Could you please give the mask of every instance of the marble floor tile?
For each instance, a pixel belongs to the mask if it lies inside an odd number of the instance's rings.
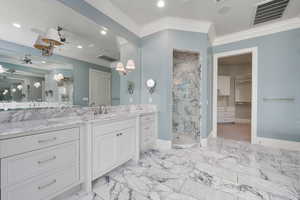
[[[269,148],[251,144],[221,139],[209,140],[208,147],[204,148],[197,147],[186,149],[174,149],[166,151],[151,150],[143,154],[138,164],[131,162],[127,163],[108,174],[109,182],[107,178],[101,178],[94,184],[95,200],[202,200],[300,200],[300,165],[299,158],[300,152],[294,152]]]

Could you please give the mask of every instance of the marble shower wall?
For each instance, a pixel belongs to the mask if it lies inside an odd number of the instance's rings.
[[[197,138],[200,134],[200,82],[201,68],[199,62],[199,54],[197,53],[190,52],[174,51],[173,56],[173,86],[172,90],[173,102],[173,112],[172,116],[173,130],[173,143],[180,144],[195,143],[199,142]]]

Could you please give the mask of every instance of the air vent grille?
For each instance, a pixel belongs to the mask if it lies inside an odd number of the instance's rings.
[[[261,24],[259,23],[264,23],[270,21],[281,18],[290,0],[272,0],[272,1],[262,4],[258,5],[257,8],[255,17],[254,21],[254,25]]]
[[[109,62],[115,62],[119,60],[119,58],[115,58],[107,55],[99,55],[98,58],[101,59],[105,60]]]

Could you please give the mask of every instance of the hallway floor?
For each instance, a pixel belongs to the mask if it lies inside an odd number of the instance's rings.
[[[259,145],[252,145],[248,143],[221,139],[210,139],[208,147],[204,148],[174,149],[166,151],[153,150],[143,154],[139,164],[129,163],[117,169],[109,174],[109,178],[99,180],[95,185],[95,191],[100,195],[95,199],[114,200],[300,200],[300,153],[298,152],[267,148]]]
[[[249,123],[218,123],[217,131],[218,137],[220,137],[225,139],[229,139],[239,141],[251,142],[251,124]]]

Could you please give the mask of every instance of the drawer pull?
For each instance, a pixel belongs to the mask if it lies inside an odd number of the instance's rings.
[[[117,136],[122,136],[124,134],[122,133],[118,133]]]
[[[54,160],[58,157],[54,156],[53,157],[45,160],[38,161],[38,164],[43,164]]]
[[[52,142],[58,139],[55,137],[52,138],[43,140],[38,140],[38,143],[42,144],[43,143]]]
[[[54,179],[54,180],[44,185],[38,187],[39,190],[42,190],[56,183],[56,179]]]

